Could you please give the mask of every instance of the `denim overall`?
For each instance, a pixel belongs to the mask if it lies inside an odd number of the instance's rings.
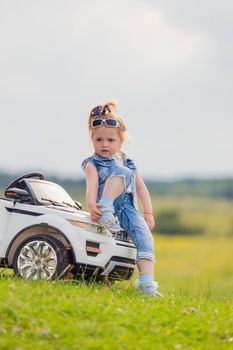
[[[137,254],[136,261],[140,259],[148,259],[154,262],[154,242],[153,237],[142,215],[138,210],[137,202],[136,181],[136,167],[133,160],[128,158],[124,153],[123,156],[123,165],[119,165],[114,157],[106,158],[101,157],[95,154],[90,157],[85,159],[82,164],[82,167],[85,172],[86,162],[91,162],[96,167],[99,178],[99,184],[97,202],[100,200],[103,192],[106,180],[112,176],[119,176],[123,178],[124,184],[124,192],[114,200],[114,206],[115,214],[118,218],[121,226],[131,237],[137,249]]]

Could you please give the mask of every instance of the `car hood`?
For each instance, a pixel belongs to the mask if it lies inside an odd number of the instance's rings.
[[[77,211],[74,209],[65,207],[47,206],[46,208],[51,212],[53,211],[59,213],[63,217],[68,220],[75,220],[88,223],[99,225],[97,222],[93,222],[90,218],[90,214],[88,212],[82,211]]]

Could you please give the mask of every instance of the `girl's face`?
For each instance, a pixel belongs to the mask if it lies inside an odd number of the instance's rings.
[[[96,155],[97,154],[102,157],[107,158],[112,156],[116,153],[119,152],[122,144],[122,142],[117,128],[112,128],[104,126],[99,127],[93,130],[92,139],[93,144]]]

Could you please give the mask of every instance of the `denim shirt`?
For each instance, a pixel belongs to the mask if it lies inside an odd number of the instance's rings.
[[[114,157],[104,158],[96,154],[93,154],[92,156],[85,159],[82,163],[82,168],[85,173],[85,167],[87,163],[87,162],[91,162],[96,168],[98,173],[99,181],[99,186],[98,191],[97,202],[99,201],[102,195],[105,183],[107,179],[113,172],[117,165],[116,161]],[[126,193],[130,193],[132,194],[135,206],[136,206],[136,200],[137,196],[136,187],[136,167],[134,161],[126,156],[127,155],[123,153],[123,166],[128,167],[132,172],[131,181],[127,189],[126,188]]]

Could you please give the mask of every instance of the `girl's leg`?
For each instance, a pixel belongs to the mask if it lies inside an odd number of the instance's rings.
[[[139,259],[137,262],[137,268],[138,266],[140,276],[145,275],[154,276],[154,262],[150,260],[146,259]]]
[[[122,194],[126,188],[130,183],[132,174],[131,170],[127,168],[122,166],[117,166],[112,175],[107,179],[105,184],[102,196],[99,203],[103,206],[99,208],[103,213],[99,220],[103,225],[112,230],[117,231],[121,230],[118,219],[114,215],[114,208],[113,204],[114,200]]]
[[[163,295],[158,292],[158,283],[154,281],[154,240],[152,235],[143,217],[132,205],[132,200],[128,200],[123,205],[124,209],[118,208],[117,206],[117,214],[119,215],[120,221],[122,226],[125,230],[130,235],[134,242],[137,249],[137,254],[136,261],[140,276],[137,287],[137,290],[142,293],[148,295],[155,297],[163,297]]]
[[[111,176],[111,177],[107,179],[105,184],[103,194],[102,193],[102,198],[110,198],[114,201],[124,190],[124,182],[122,177],[118,176]]]
[[[163,294],[158,291],[158,282],[154,282],[154,262],[150,260],[146,259],[140,259],[137,261],[137,265],[139,270],[140,276],[137,287],[138,291],[143,293],[147,295],[150,295],[157,298],[162,298]]]

